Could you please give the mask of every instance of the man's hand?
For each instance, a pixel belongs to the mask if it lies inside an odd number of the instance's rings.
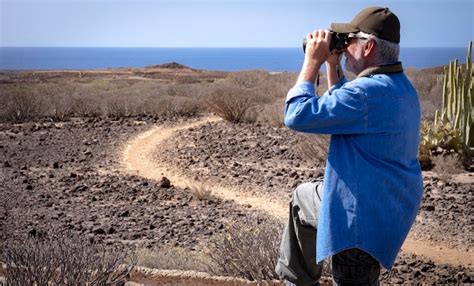
[[[333,50],[330,54],[326,61],[327,74],[328,88],[329,88],[337,83],[342,79],[343,75],[340,63],[342,56],[342,51],[337,50]]]
[[[306,38],[307,43],[306,44],[305,61],[313,61],[318,62],[321,66],[326,60],[330,56],[329,48],[329,44],[331,36],[328,30],[316,30],[307,35]]]
[[[336,67],[336,66],[340,66],[340,62],[342,57],[342,51],[341,51],[334,49],[330,54],[326,61],[327,66]]]
[[[306,45],[305,58],[301,72],[297,81],[297,83],[304,81],[310,81],[314,83],[317,75],[322,64],[326,61],[330,54],[329,51],[329,44],[331,36],[328,30],[316,30],[312,33],[309,33],[306,38]]]

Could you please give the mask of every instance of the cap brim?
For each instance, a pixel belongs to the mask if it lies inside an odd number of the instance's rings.
[[[332,23],[331,26],[331,30],[335,32],[342,33],[355,33],[361,31],[350,23]]]

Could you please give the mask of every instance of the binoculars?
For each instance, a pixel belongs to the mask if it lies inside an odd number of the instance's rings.
[[[329,49],[330,53],[333,49],[340,50],[344,49],[347,43],[348,35],[350,34],[346,33],[340,33],[330,30],[329,32],[331,35],[331,39],[329,45]],[[304,38],[303,43],[303,51],[305,52],[307,42],[306,38]]]

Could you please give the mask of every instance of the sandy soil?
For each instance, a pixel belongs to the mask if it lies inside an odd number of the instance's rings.
[[[186,175],[173,165],[153,159],[153,152],[161,149],[164,141],[174,135],[174,132],[181,130],[188,130],[201,125],[221,121],[216,117],[205,117],[205,118],[195,121],[170,127],[155,127],[148,131],[138,136],[127,144],[123,152],[123,157],[122,161],[125,168],[124,171],[128,173],[135,174],[151,179],[159,180],[162,176],[166,176],[172,181],[174,185],[183,188],[188,188],[202,182]],[[286,208],[284,204],[269,197],[250,195],[253,193],[249,190],[242,192],[240,188],[234,188],[230,185],[226,185],[209,181],[205,181],[207,188],[215,195],[225,200],[232,200],[241,205],[248,206],[281,219],[285,219],[286,215]]]
[[[119,170],[119,159],[116,155],[118,150],[122,150],[124,142],[138,132],[146,131],[150,126],[167,124],[166,120],[132,119],[115,121],[88,119],[60,123],[0,124],[0,162],[1,166],[0,181],[0,236],[7,237],[12,235],[33,234],[45,231],[57,232],[70,231],[109,243],[130,243],[140,247],[157,248],[163,245],[180,246],[193,250],[201,241],[205,241],[215,234],[225,232],[229,224],[244,218],[250,211],[229,201],[213,198],[204,201],[197,199],[188,191],[173,185],[168,180],[152,180],[139,176],[122,174]],[[175,117],[170,121],[179,121]]]
[[[227,199],[231,198],[239,204],[250,205],[254,208],[282,219],[286,216],[286,202],[290,187],[313,177],[286,172],[298,158],[296,154],[284,155],[287,143],[291,145],[291,133],[281,140],[286,131],[264,127],[260,131],[258,126],[230,125],[210,117],[198,121],[166,128],[158,128],[152,129],[131,141],[125,150],[123,159],[127,172],[137,172],[150,178],[169,173],[176,181],[186,185],[192,184],[193,179],[204,180],[216,195]],[[469,252],[472,246],[472,237],[469,232],[465,233],[458,231],[463,228],[471,229],[471,215],[469,205],[462,209],[462,203],[467,198],[472,198],[472,185],[467,175],[463,175],[462,180],[455,178],[454,182],[444,183],[431,176],[425,176],[425,198],[417,223],[402,249],[402,254],[394,271],[384,273],[383,277],[389,281],[401,281],[392,275],[399,267],[404,270],[407,264],[430,265],[435,268],[437,264],[464,265],[459,268],[468,267],[472,273],[473,259]],[[454,186],[454,193],[464,194],[456,204],[462,210],[451,216],[459,222],[453,225],[449,220],[449,213],[443,212],[438,216],[432,216],[432,204],[443,206],[445,197],[439,196],[433,201],[430,187],[434,184],[441,189],[444,185]],[[272,180],[264,189],[258,178],[262,177],[260,173],[264,168],[268,168],[274,177],[284,177],[284,180]],[[245,142],[260,143],[260,154],[254,146],[247,148]],[[414,276],[429,279],[416,269],[409,268]],[[312,166],[300,166],[295,169],[319,172]],[[442,192],[452,199],[453,190],[446,190],[450,193]],[[269,159],[265,167],[265,160],[255,161],[254,158]],[[403,277],[410,271],[401,271]],[[450,232],[454,236],[446,236],[446,231]],[[282,144],[273,142],[276,137]],[[270,146],[276,146],[274,154]],[[150,154],[155,150],[154,159]],[[250,156],[246,151],[254,152]],[[140,158],[134,161],[130,158]],[[245,168],[250,168],[250,172]]]
[[[177,118],[161,119],[135,118],[112,121],[99,119],[77,119],[62,123],[41,122],[22,124],[0,124],[0,235],[6,237],[17,234],[71,231],[107,243],[127,243],[154,249],[166,245],[186,247],[192,251],[216,234],[224,233],[230,224],[259,210],[279,218],[286,216],[285,205],[290,191],[294,185],[310,179],[321,172],[321,167],[303,163],[295,168],[295,172],[288,172],[298,159],[298,155],[288,151],[294,138],[283,129],[269,129],[263,126],[229,125],[213,117],[189,120]],[[444,230],[447,238],[451,237],[451,229],[439,220],[454,215],[446,224],[461,223],[452,229],[468,229],[462,218],[471,219],[470,213],[464,211],[472,200],[472,193],[457,183],[440,183],[432,178],[427,178],[432,184],[434,201],[425,200],[421,213],[426,223],[432,219],[441,227],[433,230],[431,239],[420,234],[414,238],[425,238],[439,246],[443,235],[433,235]],[[404,251],[400,256],[393,270],[382,274],[383,281],[394,283],[421,281],[435,284],[469,282],[474,280],[472,265],[447,264]],[[186,186],[195,184],[196,180],[207,184],[215,196],[206,200],[198,200]],[[458,232],[459,243],[446,239],[448,245],[471,247],[468,233]],[[441,217],[436,216],[429,203],[444,210]],[[450,186],[456,191],[441,191]],[[433,223],[427,223],[426,229],[433,228]],[[447,255],[440,255],[448,264]],[[453,192],[462,192],[457,196],[452,197]],[[437,202],[449,204],[444,207]],[[421,244],[414,244],[416,250]]]

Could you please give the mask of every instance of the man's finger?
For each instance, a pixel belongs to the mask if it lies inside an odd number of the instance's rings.
[[[324,30],[325,32],[325,37],[324,35],[325,40],[329,41],[331,36],[331,33],[330,35],[329,30]]]
[[[326,34],[325,30],[320,29],[318,32],[319,38],[319,40],[323,40],[325,38]]]

